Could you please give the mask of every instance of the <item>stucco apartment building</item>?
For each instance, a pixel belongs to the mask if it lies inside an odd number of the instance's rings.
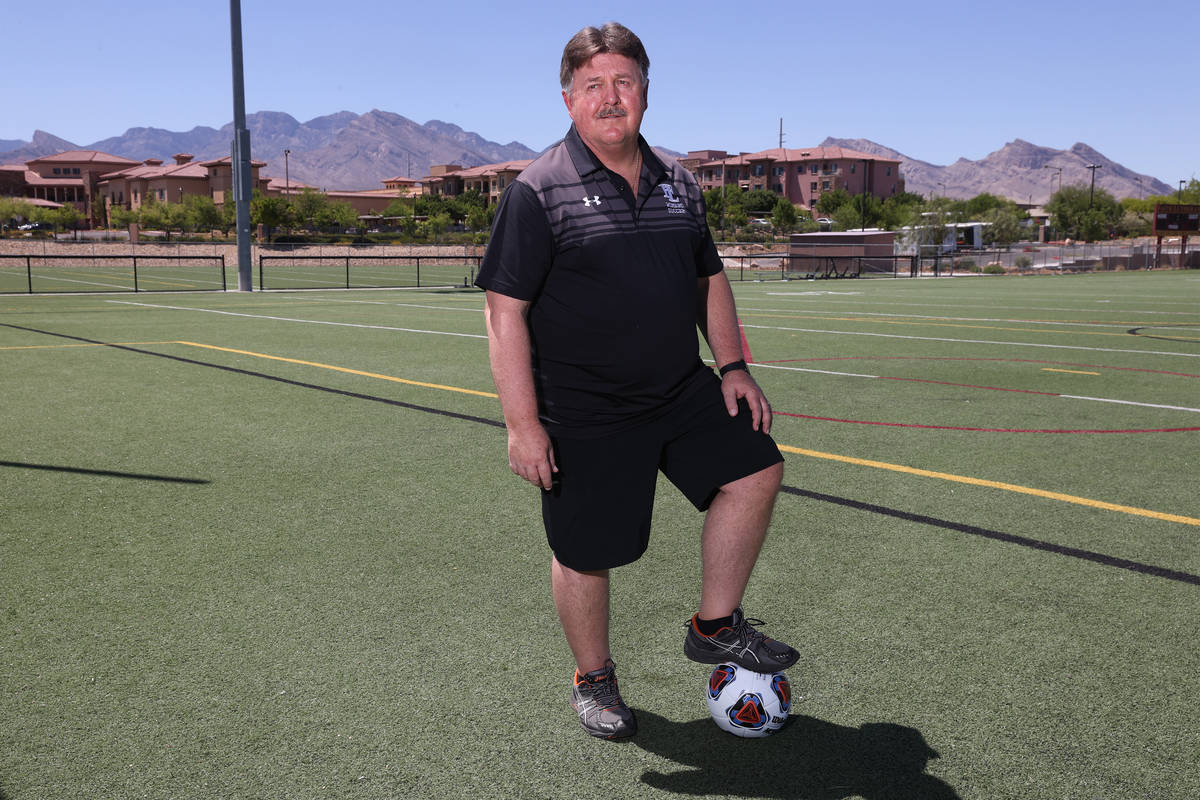
[[[833,146],[794,149],[778,148],[752,153],[733,155],[717,150],[692,151],[679,162],[696,175],[702,189],[708,190],[734,184],[745,190],[764,189],[786,197],[792,204],[812,209],[822,194],[841,188],[851,195],[868,193],[882,199],[905,191],[899,161],[840,147]]]
[[[422,193],[431,195],[456,196],[471,190],[477,190],[489,205],[497,202],[504,191],[523,170],[531,164],[533,160],[516,160],[465,168],[457,164],[435,165],[430,167],[430,175],[422,180]]]
[[[823,193],[840,188],[851,194],[870,193],[882,199],[905,191],[899,160],[885,158],[840,147],[815,147],[799,149],[777,149],[734,155],[718,150],[691,151],[679,162],[696,175],[703,190],[734,184],[745,190],[764,189],[785,197],[793,204],[811,209]],[[423,181],[423,192],[427,194],[453,196],[475,188],[484,196],[489,204],[497,202],[504,190],[531,161],[523,160],[465,168],[457,164],[437,165]]]
[[[179,203],[188,195],[208,196],[219,206],[232,198],[233,174],[231,157],[196,162],[192,153],[174,154],[172,164],[156,158],[137,161],[94,150],[72,150],[32,160],[23,164],[0,165],[0,195],[24,199],[34,204],[55,207],[70,203],[88,219],[104,218],[114,206],[137,210],[150,196],[161,202]],[[398,176],[384,180],[382,189],[359,191],[325,190],[331,200],[345,200],[360,214],[379,213],[395,199],[412,193],[420,184],[415,180]],[[259,175],[268,162],[251,159],[251,177],[254,188],[266,195],[294,195],[310,187],[298,182]]]

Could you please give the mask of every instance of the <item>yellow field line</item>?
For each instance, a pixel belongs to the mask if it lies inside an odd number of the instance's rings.
[[[1042,371],[1061,373],[1076,374],[1083,375],[1098,376],[1102,373],[1088,371],[1084,371],[1050,368],[1042,368]]]
[[[992,488],[1105,510],[1190,525],[1200,526],[1200,519],[1122,505],[1045,490],[983,479],[926,470],[902,465],[864,459],[782,445],[778,445],[782,451],[806,456],[932,478],[981,487]]]
[[[498,394],[457,387],[400,378],[382,374],[363,371],[328,364],[265,354],[230,348],[185,341],[178,341],[179,344],[266,359],[325,369],[398,383],[490,398],[498,398]]]
[[[903,473],[981,487],[998,489],[1105,510],[1200,527],[1200,519],[1122,505],[1050,491],[989,480],[927,470],[908,466],[804,449],[780,444],[780,450],[794,454]],[[498,394],[451,386],[418,381],[304,360],[270,355],[249,351],[179,340],[178,344],[319,368],[410,385],[497,399]]]

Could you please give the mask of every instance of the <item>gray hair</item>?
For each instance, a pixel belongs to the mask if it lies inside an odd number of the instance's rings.
[[[598,29],[591,26],[582,29],[572,37],[564,48],[560,69],[560,81],[562,89],[569,94],[572,92],[574,71],[599,54],[608,53],[625,56],[635,61],[639,66],[643,82],[648,82],[649,59],[641,40],[629,29],[617,22],[608,22]]]

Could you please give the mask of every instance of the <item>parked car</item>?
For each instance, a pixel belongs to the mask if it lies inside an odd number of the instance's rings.
[[[36,222],[30,222],[18,226],[18,230],[36,230],[41,228],[41,224]]]

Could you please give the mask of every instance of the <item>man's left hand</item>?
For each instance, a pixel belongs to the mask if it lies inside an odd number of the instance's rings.
[[[770,432],[772,421],[772,409],[765,395],[748,371],[744,370],[729,371],[722,379],[721,388],[727,410],[731,417],[738,414],[738,400],[744,398],[748,404],[752,417],[753,430],[762,430],[765,434]]]

